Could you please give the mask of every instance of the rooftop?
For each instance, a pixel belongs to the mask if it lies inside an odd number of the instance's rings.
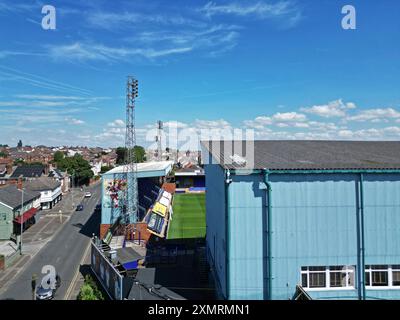
[[[36,191],[40,191],[53,190],[60,186],[61,184],[60,182],[52,178],[48,177],[41,177],[36,179],[25,181],[23,185],[28,189],[31,190]]]
[[[21,175],[25,178],[35,177],[39,177],[44,173],[44,169],[45,169],[43,165],[21,165],[23,166],[18,166],[12,174],[10,178],[14,178],[16,179],[20,177]]]
[[[173,162],[171,161],[153,161],[155,162],[150,162],[138,163],[137,166],[138,177],[146,177],[154,175],[155,176],[159,176],[160,174],[165,175],[166,175],[171,171],[173,166]],[[106,175],[111,174],[119,174],[124,172],[126,168],[126,165],[121,165],[105,173]],[[162,173],[159,172],[162,171]]]
[[[257,140],[253,141],[203,141],[202,146],[211,153],[213,159],[211,163],[217,163],[227,169],[258,169],[281,170],[351,170],[349,169],[359,170],[364,169],[368,170],[379,169],[386,170],[400,169],[400,141],[325,141],[275,140],[271,141],[263,140]],[[246,146],[249,150],[246,154]],[[204,159],[208,158],[204,155]]]
[[[0,188],[0,202],[15,209],[21,206],[21,192],[17,187],[16,185],[7,185],[7,186]],[[40,193],[37,192],[24,190],[24,204],[28,203],[35,199],[40,197]]]

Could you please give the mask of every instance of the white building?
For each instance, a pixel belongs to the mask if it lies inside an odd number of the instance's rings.
[[[24,187],[28,190],[40,192],[40,205],[43,210],[50,209],[62,199],[61,183],[55,179],[48,177],[41,177],[35,179],[29,180],[24,183]]]

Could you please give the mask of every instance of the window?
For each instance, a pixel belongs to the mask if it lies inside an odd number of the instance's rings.
[[[0,213],[0,221],[6,221],[7,219],[7,214],[5,213]]]
[[[301,267],[301,283],[304,288],[315,289],[326,289],[333,288],[331,289],[346,288],[354,288],[354,274],[355,274],[353,266],[322,266],[312,266],[308,267]]]
[[[400,286],[400,265],[393,265],[392,268],[392,286]]]
[[[312,288],[318,288],[325,287],[326,285],[326,276],[325,267],[309,267],[309,287]]]
[[[391,288],[400,286],[400,265],[366,265],[365,274],[365,283],[366,287],[373,288]]]
[[[382,265],[366,265],[365,276],[365,278],[366,286],[377,287],[381,287],[388,286],[389,284],[389,273],[388,266]]]
[[[331,266],[329,267],[330,279],[330,287],[354,287],[354,268],[350,266]]]

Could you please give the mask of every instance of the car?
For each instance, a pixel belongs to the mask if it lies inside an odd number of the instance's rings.
[[[85,194],[85,198],[88,198],[92,196],[91,192],[86,192]]]
[[[84,205],[80,204],[76,207],[76,211],[83,211],[83,206]]]
[[[44,287],[43,288],[43,284],[37,287],[36,292],[36,299],[39,300],[48,300],[53,299],[58,288],[60,287],[61,283],[61,279],[59,275],[56,275],[55,283],[55,287],[53,288],[51,288],[49,280],[48,282],[48,286]]]
[[[100,211],[101,209],[101,204],[97,204],[95,208],[96,211]]]

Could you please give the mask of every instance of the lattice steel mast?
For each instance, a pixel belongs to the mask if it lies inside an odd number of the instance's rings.
[[[163,127],[163,122],[159,120],[157,123],[157,139],[156,137],[157,143],[157,160],[162,161],[162,144],[161,140]]]
[[[126,177],[126,183],[127,183],[124,194],[124,222],[127,227],[130,223],[138,222],[138,194],[137,171],[137,166],[134,148],[136,145],[135,116],[135,100],[138,96],[138,80],[131,76],[128,75],[126,93],[126,131],[125,140],[126,156],[125,160],[124,173]]]

